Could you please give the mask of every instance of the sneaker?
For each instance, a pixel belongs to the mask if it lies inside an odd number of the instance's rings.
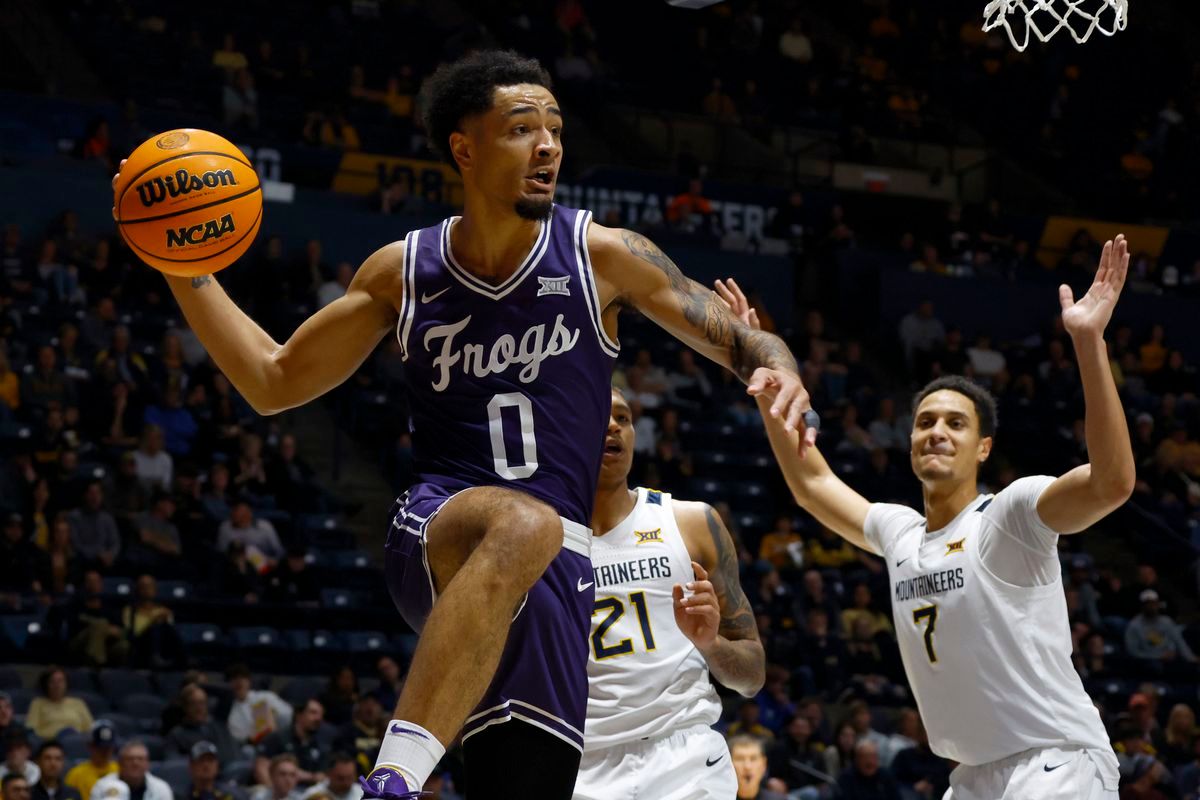
[[[374,770],[366,777],[359,777],[359,784],[363,791],[364,798],[381,798],[385,800],[414,800],[429,794],[411,787],[399,771],[386,767],[381,767]]]

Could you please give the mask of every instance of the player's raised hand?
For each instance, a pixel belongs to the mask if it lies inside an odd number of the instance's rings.
[[[674,612],[677,625],[687,638],[702,652],[715,643],[720,625],[720,611],[719,602],[714,589],[703,566],[693,560],[692,564],[696,579],[685,586],[693,594],[684,597],[684,585],[676,584],[673,588]]]
[[[120,176],[120,172],[126,163],[127,159],[122,159],[120,162],[117,173],[112,177],[112,187],[115,194],[116,187]],[[114,202],[112,209],[112,215],[115,221],[117,218],[117,213]]]
[[[811,408],[809,396],[798,376],[784,371],[760,368],[752,374],[747,391],[753,396],[764,395],[773,402],[770,412],[773,417],[783,419],[787,430],[798,430],[801,434],[799,438],[799,453],[802,459],[808,447],[815,444],[819,426],[819,418]],[[733,278],[715,281],[714,288],[718,297],[738,319],[753,329],[760,330],[761,326],[755,310],[749,304],[743,292]]]
[[[1130,258],[1127,243],[1123,234],[1119,234],[1116,239],[1106,242],[1092,286],[1083,297],[1075,301],[1070,287],[1064,284],[1058,288],[1064,327],[1073,338],[1079,336],[1101,336],[1111,318],[1114,308],[1125,282]]]

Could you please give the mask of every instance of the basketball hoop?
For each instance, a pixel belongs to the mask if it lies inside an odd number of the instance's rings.
[[[1111,37],[1117,32],[1125,29],[1128,21],[1128,0],[989,0],[984,10],[985,22],[983,30],[987,32],[1003,26],[1014,48],[1023,52],[1029,44],[1031,32],[1044,42],[1063,29],[1069,30],[1076,42],[1083,43],[1095,32]]]

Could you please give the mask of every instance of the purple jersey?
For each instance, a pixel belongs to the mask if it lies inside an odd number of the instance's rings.
[[[562,517],[588,526],[611,406],[610,381],[618,346],[606,336],[585,240],[591,213],[554,205],[531,250],[510,278],[494,286],[458,266],[450,249],[450,230],[457,217],[406,236],[404,296],[397,332],[403,355],[412,414],[413,442],[418,481],[453,490],[482,485],[499,485],[527,492],[552,505]]]

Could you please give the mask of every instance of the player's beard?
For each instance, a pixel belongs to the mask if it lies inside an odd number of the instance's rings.
[[[516,201],[514,209],[518,216],[526,220],[537,221],[546,220],[550,215],[553,205],[553,199],[551,195],[531,197],[522,197]]]

